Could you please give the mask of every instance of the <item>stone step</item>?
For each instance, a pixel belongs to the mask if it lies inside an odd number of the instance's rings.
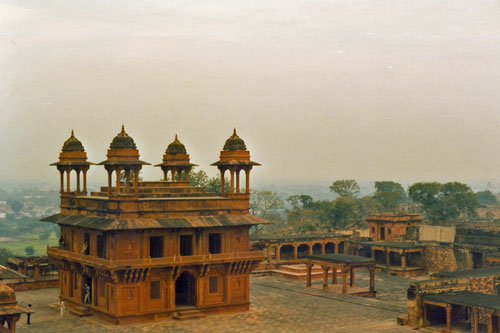
[[[204,318],[205,316],[202,312],[196,309],[188,309],[184,310],[180,310],[176,311],[173,317],[174,319],[178,320],[182,320],[195,319]]]
[[[89,316],[91,315],[91,311],[89,307],[81,305],[77,305],[73,307],[70,307],[69,309],[70,313],[71,313],[79,317],[84,317]]]

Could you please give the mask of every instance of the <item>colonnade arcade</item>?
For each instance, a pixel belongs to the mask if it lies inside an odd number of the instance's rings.
[[[307,242],[299,242],[287,243],[271,244],[267,246],[267,260],[268,264],[271,264],[274,257],[276,265],[284,261],[293,261],[304,258],[309,255],[318,254],[340,254],[344,253],[345,243],[342,239],[328,239],[326,240],[319,240]]]
[[[252,166],[237,166],[233,167],[219,166],[221,182],[221,195],[225,195],[225,177],[226,171],[229,171],[230,177],[230,185],[228,194],[241,193],[240,178],[241,171],[245,171],[245,191],[244,193],[248,195],[250,193],[249,189],[250,189],[249,183],[250,179],[250,171],[252,168]]]
[[[411,274],[416,275],[424,272],[424,247],[414,244],[399,242],[359,242],[361,243],[352,242],[350,245],[352,254],[371,258],[376,261],[377,267],[400,275],[406,275]]]
[[[60,194],[67,193],[85,194],[87,191],[87,172],[89,169],[89,165],[75,166],[71,166],[57,165],[57,168],[60,173]],[[71,184],[71,174],[73,170],[76,177],[76,185],[72,191]],[[81,178],[80,173],[82,176]]]
[[[107,188],[108,196],[114,195],[129,194],[127,195],[133,194],[138,195],[139,191],[138,189],[139,175],[142,165],[139,164],[134,166],[128,167],[117,165],[105,165],[105,169],[107,172],[108,177]],[[115,186],[113,189],[113,173],[115,176]],[[122,190],[122,175],[124,182],[124,187]],[[133,192],[131,191],[133,186]]]

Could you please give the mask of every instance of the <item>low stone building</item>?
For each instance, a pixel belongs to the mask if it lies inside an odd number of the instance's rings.
[[[17,283],[8,283],[15,290],[24,290],[46,288],[50,288],[59,286],[59,269],[51,263],[50,259],[46,256],[17,256],[9,259],[7,265],[11,269],[27,277],[27,278],[22,281],[18,281]]]
[[[487,268],[434,274],[435,279],[411,282],[407,292],[408,318],[408,324],[412,327],[419,328],[427,326],[433,326],[440,329],[442,328],[449,332],[454,328],[471,331],[476,333],[484,328],[489,332],[500,332],[500,267],[491,267]]]
[[[32,313],[33,311],[27,308],[18,305],[16,299],[16,295],[13,289],[0,281],[0,332],[5,333],[16,333],[16,324],[20,317],[24,313]]]

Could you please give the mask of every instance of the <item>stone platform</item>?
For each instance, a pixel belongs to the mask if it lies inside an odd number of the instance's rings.
[[[296,264],[294,265],[282,265],[278,268],[271,270],[271,275],[293,280],[301,280],[305,281],[307,278],[307,268],[305,264]],[[318,279],[323,279],[323,272],[321,267],[313,266],[311,276],[313,280]],[[331,277],[333,273],[329,272],[329,277]]]
[[[208,315],[204,318],[180,321],[172,319],[162,319],[152,322],[116,326],[93,317],[77,317],[67,312],[61,319],[59,308],[50,305],[58,302],[58,288],[16,292],[21,305],[32,304],[35,312],[32,316],[32,325],[27,325],[25,316],[21,317],[17,327],[17,332],[51,332],[55,333],[78,332],[186,332],[298,332],[332,332],[355,333],[366,331],[373,333],[419,332],[397,324],[396,318],[401,313],[406,311],[406,290],[411,279],[388,275],[384,273],[377,273],[376,278],[377,298],[365,298],[333,293],[321,289],[322,281],[314,281],[313,286],[318,285],[318,288],[306,288],[304,281],[297,281],[268,276],[257,277],[252,275],[250,287],[251,303],[249,311]],[[361,270],[358,275],[357,284],[361,287],[368,287],[368,275]]]

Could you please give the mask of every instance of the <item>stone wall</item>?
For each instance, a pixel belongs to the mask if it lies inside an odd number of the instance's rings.
[[[456,231],[455,227],[434,226],[426,225],[420,225],[419,228],[419,241],[428,241],[446,243],[453,243],[455,240]]]
[[[450,278],[446,279],[440,279],[420,281],[415,281],[411,282],[407,292],[408,325],[415,328],[423,326],[422,301],[421,296],[425,294],[433,294],[447,292],[462,291],[469,290],[471,282],[469,278]]]
[[[426,270],[426,273],[445,272],[454,271],[458,269],[457,260],[456,261],[454,250],[452,246],[434,245],[425,246],[424,257],[424,266]]]
[[[495,286],[496,278],[495,276],[486,276],[482,277],[477,277],[471,278],[471,291],[476,292],[478,292],[488,294],[496,294],[496,290]]]

